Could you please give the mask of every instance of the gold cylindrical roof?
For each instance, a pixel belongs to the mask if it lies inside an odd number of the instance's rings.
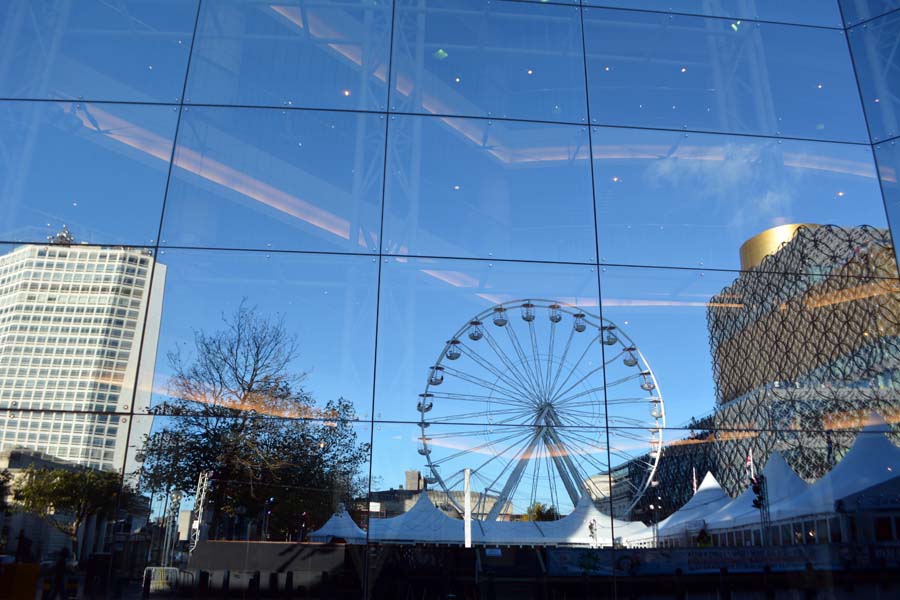
[[[742,270],[749,270],[759,265],[765,257],[778,251],[782,244],[791,241],[800,227],[814,227],[810,224],[784,224],[763,231],[744,242],[740,248],[740,258]]]

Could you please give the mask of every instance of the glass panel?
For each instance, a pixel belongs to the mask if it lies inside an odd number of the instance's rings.
[[[149,383],[145,382],[136,391],[136,376],[141,358],[155,349],[160,315],[160,296],[150,296],[164,283],[165,271],[154,265],[154,258],[148,250],[137,248],[106,248],[73,244],[62,232],[50,245],[29,244],[5,248],[0,263],[0,301],[3,307],[3,319],[0,323],[0,409],[91,412],[102,413],[145,411],[150,403]]]
[[[124,0],[113,5],[101,0],[66,1],[42,0],[13,0],[5,2],[0,10],[0,37],[3,41],[0,64],[0,97],[17,98],[179,102],[181,97],[198,3],[194,0]]]
[[[845,23],[848,27],[854,25],[862,21],[874,18],[896,9],[900,8],[900,0],[840,0],[840,4],[843,12]]]
[[[629,335],[651,369],[663,399],[667,424],[731,430],[799,430],[824,427],[841,421],[843,414],[877,411],[892,414],[899,400],[892,357],[898,352],[894,331],[898,324],[894,307],[900,296],[897,280],[880,278],[864,265],[876,265],[892,254],[888,246],[870,242],[848,258],[817,275],[751,271],[739,273],[662,269],[606,267],[601,270],[603,316]],[[827,444],[823,441],[816,460],[827,461]],[[791,408],[797,404],[805,408],[799,412]],[[845,276],[858,269],[859,276]]]
[[[190,107],[183,115],[169,193],[163,238],[163,244],[213,247],[364,252],[377,250],[384,158],[385,117],[381,116],[340,112]]]
[[[583,4],[611,8],[642,9],[669,12],[743,19],[755,19],[831,27],[841,27],[841,18],[837,0],[793,0],[786,2],[778,0],[629,0],[583,0]]]
[[[142,376],[148,381],[152,372],[155,413],[180,414],[185,406],[202,402],[214,409],[222,407],[254,415],[327,417],[347,404],[358,418],[368,419],[371,409],[377,270],[377,260],[365,257],[249,253],[214,251],[163,250],[157,268],[165,264],[165,289],[155,368],[151,360],[143,364]],[[162,290],[155,297],[162,301]]]
[[[125,463],[130,416],[121,414],[76,413],[59,411],[49,412],[33,410],[0,410],[0,469],[3,459],[21,461],[23,468],[32,462],[39,466],[45,463],[55,463],[60,468],[74,464],[92,469],[108,471],[120,471]]]
[[[790,240],[794,231],[790,224],[831,224],[851,228],[863,224],[884,230],[886,222],[871,152],[867,146],[616,128],[595,128],[592,136],[601,262],[632,264],[736,269],[752,267],[768,254],[776,253],[781,242]],[[797,264],[782,263],[784,269],[810,268],[808,260]],[[854,244],[848,237],[845,251],[851,252]]]
[[[542,386],[535,371],[524,371],[528,356],[548,357],[549,331],[558,331],[553,353],[559,361],[580,308],[596,314],[596,274],[594,267],[397,258],[387,259],[382,269],[377,382],[375,419],[420,422],[432,397],[419,394],[441,394],[460,383],[468,384],[460,396],[452,396],[453,403],[436,407],[434,414],[450,421],[474,419],[478,422],[501,421],[513,416],[516,400],[521,394],[509,389],[511,378],[517,378],[515,384],[530,389]],[[584,374],[599,368],[600,353],[588,352],[589,346],[581,345]],[[582,317],[585,336],[595,339],[598,332]],[[571,355],[573,369],[580,357]],[[561,306],[557,309],[549,309],[554,302]],[[531,309],[522,308],[530,299]],[[513,369],[507,376],[503,368]]]
[[[585,8],[585,36],[592,123],[759,134],[866,142],[865,128],[843,32],[763,23],[734,23],[729,20]]]
[[[888,218],[893,228],[900,226],[900,184],[898,184],[898,173],[900,173],[900,147],[895,140],[874,146],[874,151],[883,192]]]
[[[141,544],[142,554],[134,560],[156,567],[174,567],[188,574],[179,587],[179,593],[223,595],[227,590],[270,595],[309,594],[359,598],[362,594],[366,518],[365,499],[368,492],[371,430],[369,423],[356,423],[339,418],[329,421],[242,414],[222,407],[213,410],[207,405],[198,405],[176,417],[137,417],[130,447],[136,468],[127,472],[127,479],[147,504],[149,523],[124,540]]]
[[[451,118],[391,116],[390,129],[390,162],[385,201],[385,251],[397,254],[490,258],[507,258],[594,262],[594,230],[588,218],[593,215],[590,172],[587,157],[589,145],[587,127]]]
[[[580,8],[515,2],[491,2],[487,0],[398,0],[393,49],[391,111],[470,116],[487,116],[585,123],[586,115]]]
[[[871,136],[874,142],[900,135],[900,78],[900,61],[897,57],[897,45],[900,38],[900,11],[848,31],[858,78]]]
[[[104,104],[0,102],[0,145],[4,157],[0,167],[0,238],[12,241],[45,241],[66,225],[79,243],[112,243],[140,245],[154,242],[158,232],[177,115],[175,109],[163,107]]]
[[[825,590],[834,584],[829,573],[846,572],[869,561],[870,552],[880,553],[877,530],[871,524],[875,515],[893,503],[880,493],[897,484],[893,469],[900,460],[900,450],[891,440],[887,425],[849,419],[845,423],[850,429],[832,431],[845,442],[830,465],[824,465],[818,474],[800,479],[786,460],[790,457],[776,446],[748,457],[728,450],[734,439],[721,429],[716,437],[700,444],[695,438],[677,438],[677,432],[666,431],[667,440],[656,476],[659,484],[638,503],[651,516],[642,520],[651,524],[640,535],[626,540],[627,553],[635,555],[635,575],[650,576],[672,574],[676,571],[699,577],[691,585],[699,587],[704,573],[720,576],[717,585],[735,585],[742,580],[744,594],[760,594],[765,588],[792,591],[798,584],[793,575],[806,571],[815,580],[814,587]],[[861,518],[860,536],[852,539],[857,554],[841,554],[828,546],[826,517],[834,521]],[[724,469],[742,472],[744,482],[734,490],[723,483],[720,474]],[[768,572],[766,577],[756,580],[729,578],[728,574]],[[803,432],[809,444],[816,445],[821,440],[815,431]],[[763,484],[760,497],[750,483],[751,473]],[[614,487],[628,485],[626,475],[614,483]],[[650,504],[664,508],[655,515],[649,508]],[[652,550],[655,545],[672,549],[665,552]],[[764,526],[763,511],[769,515],[769,526]],[[719,544],[731,547],[724,551],[714,547]],[[712,457],[712,468],[707,469],[708,457]],[[757,499],[762,509],[753,505]],[[624,467],[613,472],[626,472]],[[819,547],[796,548],[803,545]]]
[[[471,537],[475,545],[529,545],[541,540],[555,540],[559,546],[612,547],[612,522],[605,511],[608,506],[607,453],[605,431],[594,428],[446,424],[434,423],[424,431],[414,424],[375,423],[369,540],[378,544],[428,542],[436,544],[460,543],[464,540],[465,490],[465,470],[470,469],[470,508],[473,520]]]
[[[28,598],[47,592],[63,597],[80,593],[99,596],[112,587],[106,573],[110,560],[121,565],[125,553],[110,542],[114,539],[125,541],[127,527],[146,530],[147,499],[122,486],[122,471],[131,418],[118,415],[93,415],[56,412],[0,412],[0,471],[5,503],[3,546],[4,571],[10,596]]]
[[[187,98],[190,102],[199,103],[313,107],[373,110],[384,110],[386,106],[391,3],[384,0],[286,0],[275,3],[239,0],[223,0],[204,4],[198,26],[197,43],[192,59]]]

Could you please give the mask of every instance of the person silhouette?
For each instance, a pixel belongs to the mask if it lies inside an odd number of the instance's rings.
[[[67,598],[66,584],[67,580],[67,563],[69,555],[68,549],[64,547],[59,551],[58,556],[53,568],[53,587],[47,600],[54,600],[57,598],[64,600]]]
[[[300,516],[299,525],[299,541],[301,542],[305,541],[307,532],[308,524],[308,519],[307,512],[303,511]]]

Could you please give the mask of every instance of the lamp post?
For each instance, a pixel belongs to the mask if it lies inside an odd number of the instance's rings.
[[[656,490],[657,490],[659,483],[658,479],[650,482],[650,486],[654,491],[655,501],[648,506],[652,512],[652,522],[653,544],[654,548],[658,547],[658,532],[659,512],[662,508],[661,503],[661,497]]]

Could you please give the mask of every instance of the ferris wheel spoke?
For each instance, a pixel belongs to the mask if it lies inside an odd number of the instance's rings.
[[[561,425],[571,427],[593,427],[590,423],[577,416],[571,411],[567,411],[563,414],[558,414],[558,418],[560,421]]]
[[[478,377],[450,367],[445,367],[444,373],[474,384],[489,390],[499,389],[512,398],[518,398],[523,401],[527,401],[526,399],[518,396],[515,391],[494,384],[488,381]]]
[[[535,399],[534,393],[534,389],[527,374],[522,372],[518,367],[506,354],[502,349],[499,343],[490,332],[490,329],[484,329],[484,338],[495,354],[520,383],[522,391],[527,395]],[[507,327],[512,326],[507,323]]]
[[[620,450],[610,449],[610,454],[617,457],[622,459],[626,462],[631,462],[634,464],[641,464],[647,467],[654,467],[654,465],[640,457],[636,457],[629,453]]]
[[[510,380],[508,376],[494,366],[470,346],[466,344],[462,344],[468,356],[485,369],[490,372],[496,377],[514,389],[518,388],[523,391],[527,391],[529,388],[525,383],[516,376],[515,372],[509,371],[513,376],[517,377],[516,381]]]
[[[642,402],[649,403],[654,399],[650,396],[642,396],[640,397],[632,397],[610,398],[606,398],[606,404],[633,404]]]
[[[512,415],[513,417],[524,417],[531,413],[530,409],[506,409],[504,410],[471,412],[467,413],[459,413],[447,415],[441,415],[437,418],[428,419],[430,423],[443,422],[447,422],[462,421],[468,419],[489,418],[498,415]]]
[[[474,437],[485,435],[493,435],[497,433],[493,427],[487,425],[483,425],[481,430],[465,426],[458,426],[460,429],[453,429],[426,436],[430,439],[448,439],[459,438],[468,439]],[[508,437],[503,437],[493,441],[502,441],[516,435],[526,435],[522,431],[515,428],[505,428],[504,434],[512,431]],[[467,451],[473,448],[465,448]]]
[[[606,358],[604,362],[604,366],[609,366],[616,362],[617,360],[625,354],[625,350],[620,350],[617,354],[610,358]]]
[[[609,466],[607,465],[601,460],[597,458],[593,455],[587,454],[589,455],[583,455],[583,460],[591,465],[598,473],[602,473],[609,470]],[[585,481],[591,478],[586,477]]]
[[[492,462],[504,456],[508,452],[527,438],[523,437],[522,441],[518,439],[516,441],[508,446],[500,453],[496,453],[491,456],[471,472],[481,475],[483,469],[487,467]],[[512,459],[508,459],[506,465],[502,468],[504,472],[508,465],[518,454],[518,451]],[[485,488],[486,492],[490,488],[492,484],[488,483]],[[490,477],[485,477],[486,482],[490,481]],[[533,433],[529,431],[529,435],[533,436]]]
[[[574,395],[568,396],[561,398],[555,402],[555,406],[565,406],[573,400],[599,392],[604,391],[604,386],[600,385],[602,386],[598,386],[584,390]]]
[[[590,449],[600,452],[606,452],[606,446],[601,441],[574,429],[564,430],[561,436],[573,439],[585,445]]]
[[[566,364],[566,360],[575,334],[576,332],[574,327],[571,327],[569,333],[564,349],[557,367],[554,373],[549,389],[550,393],[556,388],[556,384],[563,369]]]
[[[656,429],[657,427],[650,427],[648,423],[639,419],[618,415],[614,416],[610,416],[609,419],[611,427],[620,428],[640,428],[645,430],[652,429]]]
[[[577,362],[571,367],[565,379],[559,384],[558,388],[551,390],[550,397],[554,402],[561,396],[566,394],[577,385],[577,383],[570,386],[563,391],[559,392],[563,387],[564,388],[574,374],[578,372],[578,368],[585,357],[592,348],[596,339],[600,339],[598,334],[587,346],[579,357]],[[586,375],[579,380],[579,383],[585,379],[590,375],[602,369],[603,365],[601,365],[593,369]]]
[[[489,395],[469,394],[450,392],[430,392],[433,398],[469,402],[487,402],[509,406],[523,407],[526,404],[520,399],[510,398],[503,396]]]
[[[555,404],[560,396],[564,396],[570,392],[586,380],[597,372],[603,369],[602,365],[589,371],[577,381],[564,390],[560,392],[552,398]]]
[[[554,353],[555,338],[556,326],[556,322],[552,320],[550,322],[550,330],[548,344],[548,349],[546,361],[546,372],[544,377],[545,385],[545,389],[549,395],[553,361]]]
[[[608,389],[636,379],[641,377],[640,373],[635,373],[630,375],[620,378],[616,380],[610,381],[606,384]]]
[[[539,393],[541,389],[533,370],[533,366],[525,354],[514,328],[510,323],[505,329],[512,345],[526,374],[531,382],[533,389]]]
[[[534,423],[524,422],[517,422],[515,416],[502,419],[498,421],[492,421],[491,424],[503,426],[516,425],[522,426],[522,425],[531,427]],[[528,417],[532,416],[534,411],[529,410],[520,416]]]
[[[539,391],[542,397],[546,396],[545,382],[543,375],[543,370],[540,363],[540,356],[538,350],[538,345],[535,331],[534,320],[528,321],[529,336],[532,350],[531,360],[534,362],[534,369],[535,377],[539,385]]]
[[[508,436],[485,442],[478,445],[465,448],[447,456],[437,460],[433,460],[431,464],[436,465],[440,465],[460,457],[461,456],[485,449],[495,444],[503,442],[515,438],[522,438],[527,437],[518,432],[517,432]],[[494,456],[499,456],[499,454],[495,454]],[[459,437],[458,433],[455,437]]]
[[[637,431],[626,429],[617,429],[611,434],[613,437],[626,439],[646,443],[649,449],[650,440],[648,436],[639,434]]]

